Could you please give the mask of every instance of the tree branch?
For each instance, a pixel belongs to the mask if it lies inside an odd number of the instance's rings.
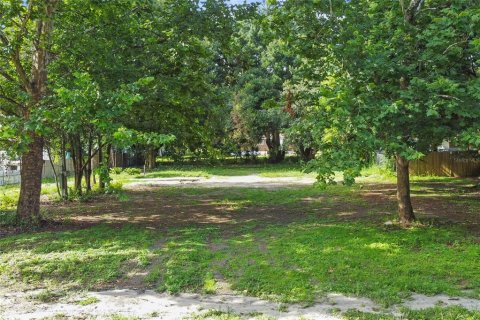
[[[15,100],[5,95],[0,93],[0,99],[3,99],[9,102],[18,106],[19,107],[23,108],[23,105],[18,102]]]
[[[456,97],[448,95],[440,94],[436,96],[438,96],[438,97],[450,100],[455,100],[460,102],[464,102],[464,101]]]
[[[463,40],[458,42],[457,42],[450,45],[444,50],[442,54],[444,54],[442,55],[446,54],[447,51],[454,46],[459,44],[468,42],[468,40]]]
[[[16,82],[17,81],[4,70],[5,69],[0,68],[0,75],[1,75],[7,80],[12,82]]]
[[[418,13],[424,1],[425,0],[411,0],[410,4],[407,9],[405,13],[405,20],[409,23],[413,24]]]
[[[81,171],[85,170],[85,169],[88,164],[88,162],[90,162],[95,156],[99,151],[102,148],[108,144],[106,143],[103,144],[93,152],[87,161],[82,165],[81,170]]]
[[[12,57],[12,61],[14,65],[22,85],[24,88],[28,93],[32,93],[30,81],[21,62],[19,49],[17,48],[16,48],[13,53]]]

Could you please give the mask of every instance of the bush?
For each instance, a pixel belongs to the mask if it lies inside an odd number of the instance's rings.
[[[115,182],[107,184],[106,188],[105,193],[109,194],[113,194],[118,193],[122,191],[123,185],[121,182]]]
[[[123,169],[119,167],[114,167],[110,169],[110,173],[113,174],[117,174],[117,175],[122,173]]]
[[[123,172],[125,172],[130,175],[137,175],[141,174],[142,171],[138,168],[127,168],[123,170],[125,171]]]
[[[3,193],[5,194],[0,194],[0,209],[6,210],[15,209],[17,204],[18,199],[18,195],[16,193],[15,195],[11,194],[7,194]]]

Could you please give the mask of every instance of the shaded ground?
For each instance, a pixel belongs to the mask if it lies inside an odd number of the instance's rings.
[[[104,222],[114,224],[132,223],[143,224],[156,229],[178,226],[197,225],[229,225],[249,222],[288,223],[305,219],[313,215],[348,220],[368,219],[379,222],[396,219],[396,185],[387,183],[366,184],[350,189],[346,187],[333,187],[324,191],[311,186],[315,180],[308,178],[270,178],[255,176],[196,178],[163,178],[139,180],[126,186],[128,200],[119,201],[111,197],[104,197],[90,203],[50,204],[45,209],[53,219],[67,224],[68,228],[75,227],[81,228]],[[457,182],[420,181],[412,183],[412,201],[418,218],[422,221],[440,223],[454,222],[465,226],[473,232],[480,234],[480,188],[471,188],[472,182],[467,180]],[[56,230],[61,227],[55,224],[47,227]]]
[[[480,188],[472,186],[479,182],[476,180],[453,180],[439,181],[426,180],[412,182],[412,203],[415,211],[418,218],[426,222],[430,221],[438,224],[451,224],[462,225],[476,235],[480,235]],[[396,208],[396,185],[392,184],[377,184],[366,185],[362,190],[361,195],[367,202],[385,212],[395,212]]]

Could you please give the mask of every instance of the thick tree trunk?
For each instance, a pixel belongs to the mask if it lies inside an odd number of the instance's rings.
[[[412,206],[411,201],[410,191],[409,170],[409,161],[403,157],[397,154],[396,159],[397,185],[397,192],[398,210],[400,223],[403,225],[408,225],[414,221],[415,217]]]
[[[156,161],[157,149],[149,147],[146,151],[145,162],[146,168],[150,170],[152,170],[156,168]]]
[[[314,159],[315,157],[315,150],[311,147],[305,147],[302,145],[301,144],[298,148],[299,153],[301,160],[307,162]]]
[[[15,67],[20,84],[30,96],[30,102],[22,109],[24,123],[30,119],[31,111],[35,109],[46,94],[47,86],[47,68],[49,61],[48,45],[53,28],[53,18],[57,0],[44,1],[43,14],[35,22],[35,28],[36,32],[34,36],[33,43],[30,47],[34,49],[32,57],[31,72],[31,77],[29,78],[21,60],[21,44],[15,45],[12,54],[12,62]],[[42,137],[31,131],[29,135],[32,139],[28,146],[27,152],[22,155],[21,182],[19,199],[17,207],[17,213],[19,218],[24,222],[28,222],[38,218],[40,210],[40,198],[42,179],[43,157],[43,151],[44,141]],[[28,5],[29,12],[32,7]],[[25,32],[25,30],[21,30],[18,32]]]
[[[274,132],[266,134],[266,143],[269,149],[268,151],[269,157],[269,162],[274,163],[278,163],[284,160],[285,156],[285,152],[282,148],[280,138],[280,134],[278,131],[274,131]]]
[[[17,209],[17,214],[22,222],[28,222],[32,220],[38,219],[40,212],[40,197],[42,180],[43,158],[43,148],[44,142],[43,138],[36,135],[31,135],[32,139],[31,143],[28,146],[28,151],[21,156],[21,179],[20,194]]]

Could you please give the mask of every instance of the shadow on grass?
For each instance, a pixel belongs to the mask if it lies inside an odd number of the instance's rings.
[[[7,279],[6,282],[14,284],[18,282],[28,285],[55,286],[59,285],[86,289],[106,284],[121,276],[120,268],[123,263],[129,260],[135,260],[140,264],[145,263],[148,255],[148,249],[153,243],[152,234],[149,230],[128,225],[121,228],[115,228],[104,225],[100,225],[88,229],[73,231],[35,233],[18,235],[0,239],[0,278]]]

